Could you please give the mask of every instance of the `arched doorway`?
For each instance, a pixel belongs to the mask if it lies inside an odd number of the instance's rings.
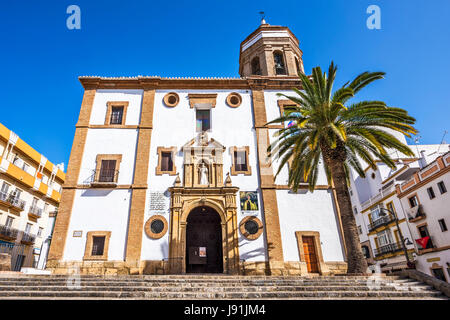
[[[222,231],[220,215],[213,209],[205,206],[194,208],[188,215],[186,229],[186,273],[223,273]]]

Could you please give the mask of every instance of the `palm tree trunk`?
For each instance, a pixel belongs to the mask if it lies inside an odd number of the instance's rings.
[[[367,273],[367,263],[362,252],[360,241],[355,218],[353,212],[350,196],[348,190],[346,176],[343,164],[341,161],[334,159],[330,159],[329,166],[335,189],[342,222],[343,227],[344,239],[347,251],[347,259],[348,267],[347,274]]]

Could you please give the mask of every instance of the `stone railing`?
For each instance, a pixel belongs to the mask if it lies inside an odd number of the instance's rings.
[[[434,287],[435,289],[440,291],[448,297],[450,297],[450,284],[446,282],[440,280],[417,270],[411,269],[406,269],[408,270],[403,270],[401,271],[401,275],[426,283]]]

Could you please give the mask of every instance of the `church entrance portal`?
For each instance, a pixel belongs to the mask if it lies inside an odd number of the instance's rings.
[[[204,206],[195,208],[191,211],[187,219],[186,232],[186,273],[223,273],[222,232],[220,215],[214,209]]]

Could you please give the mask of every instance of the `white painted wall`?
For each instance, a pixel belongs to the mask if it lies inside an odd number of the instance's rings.
[[[127,236],[128,221],[131,191],[127,189],[108,190],[92,189],[76,190],[71,216],[71,220],[66,240],[63,261],[82,260],[85,251],[87,235],[87,231],[111,231],[111,236],[109,244],[108,260],[124,260],[125,254],[125,247]],[[82,237],[73,237],[73,231],[83,231]]]
[[[122,154],[122,159],[119,170],[118,179],[118,184],[131,184],[133,181],[134,168],[138,134],[137,129],[88,129],[85,147],[82,159],[78,181],[78,184],[85,184],[92,176],[96,167],[96,160],[97,154]]]
[[[129,103],[126,116],[125,125],[138,125],[140,121],[141,104],[143,92],[143,90],[120,90],[100,89],[96,91],[94,99],[90,122],[91,125],[104,125],[107,109],[107,103],[115,101],[128,101]]]
[[[232,158],[228,147],[235,146],[240,147],[249,146],[249,161],[252,171],[252,176],[239,175],[231,177],[233,185],[239,187],[241,191],[255,191],[259,188],[257,165],[256,138],[253,126],[252,99],[250,91],[246,90],[156,90],[155,100],[152,137],[150,151],[148,185],[149,183],[149,192],[158,191],[163,192],[173,184],[176,177],[167,175],[157,176],[155,172],[158,160],[157,148],[176,146],[178,151],[175,161],[175,165],[182,179],[183,175],[183,155],[181,151],[182,146],[197,136],[195,129],[195,108],[190,108],[188,93],[217,93],[216,106],[211,109],[211,132],[208,132],[208,137],[217,141],[226,147],[223,156],[223,163],[224,179],[232,164]],[[166,258],[168,253],[168,234],[158,240],[150,239],[144,234],[142,248],[141,259],[150,260]],[[253,241],[248,241],[239,234],[240,257],[249,261],[266,261],[264,241],[263,237]],[[230,92],[238,92],[242,98],[242,104],[237,108],[231,108],[226,103],[226,98]],[[180,98],[179,104],[173,108],[166,107],[163,101],[164,96],[169,92],[176,92]],[[150,217],[149,208],[149,201],[146,201],[146,220]],[[238,212],[238,223],[245,217]],[[260,209],[257,216],[264,222]],[[165,217],[170,224],[170,215]],[[261,209],[261,195],[258,202]],[[235,201],[239,204],[239,194]]]
[[[343,261],[343,255],[338,227],[338,222],[332,200],[332,195],[330,191],[326,190],[316,190],[312,193],[308,191],[302,191],[296,194],[285,190],[277,190],[277,196],[284,257],[285,261],[299,261],[297,240],[295,234],[296,231],[319,231],[324,261]]]

